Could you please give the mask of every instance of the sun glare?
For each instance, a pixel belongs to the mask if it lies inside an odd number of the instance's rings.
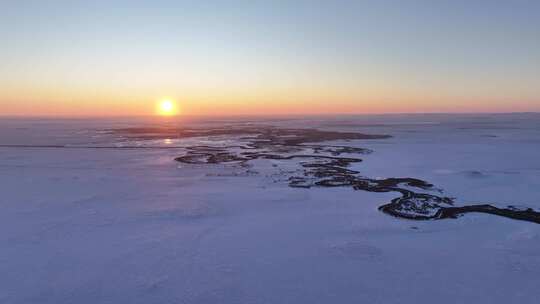
[[[157,112],[159,115],[166,116],[178,115],[178,110],[176,105],[175,102],[169,99],[164,99],[166,100],[163,100],[158,103]]]

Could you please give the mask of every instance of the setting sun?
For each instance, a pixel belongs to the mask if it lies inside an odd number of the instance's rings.
[[[176,106],[175,102],[169,99],[164,99],[166,100],[163,100],[158,103],[157,112],[159,115],[168,116],[177,115],[178,113],[177,104]]]

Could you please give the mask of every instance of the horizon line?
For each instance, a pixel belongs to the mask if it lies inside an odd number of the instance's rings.
[[[362,113],[309,113],[301,114],[297,113],[287,114],[228,114],[224,115],[204,114],[183,114],[172,116],[162,116],[153,114],[137,115],[96,115],[54,114],[35,115],[21,114],[0,114],[0,118],[10,118],[14,119],[21,118],[28,118],[37,119],[41,118],[46,119],[64,119],[68,118],[73,119],[117,118],[149,118],[176,119],[184,117],[187,118],[204,118],[209,117],[213,118],[220,117],[302,117],[317,117],[340,116],[386,116],[409,115],[498,115],[521,114],[540,114],[540,111],[503,111],[499,112],[479,111],[469,111],[465,112],[384,112]]]

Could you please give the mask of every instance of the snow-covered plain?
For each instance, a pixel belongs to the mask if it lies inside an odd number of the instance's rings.
[[[231,164],[201,165],[180,164],[174,160],[190,145],[229,145],[236,140],[227,137],[137,141],[127,142],[102,130],[132,126],[172,123],[149,119],[65,120],[0,118],[0,303],[402,303],[537,303],[540,294],[540,225],[486,214],[468,214],[458,219],[419,221],[396,219],[381,212],[376,208],[396,197],[395,193],[373,193],[342,188],[291,188],[275,171],[293,169],[289,161],[255,160],[250,171]],[[489,203],[499,206],[515,205],[540,209],[540,113],[491,115],[403,115],[320,117],[248,121],[281,127],[304,127],[375,134],[390,134],[393,138],[332,143],[372,149],[372,154],[358,156],[365,161],[352,166],[368,177],[412,177],[427,180],[462,203]],[[199,127],[246,123],[247,119],[180,120],[175,123]],[[151,147],[147,149],[121,149],[126,146]]]

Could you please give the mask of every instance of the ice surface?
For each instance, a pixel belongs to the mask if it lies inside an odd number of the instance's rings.
[[[194,144],[222,146],[240,142],[239,138],[197,138],[128,142],[102,130],[161,123],[147,120],[29,120],[0,118],[0,251],[0,303],[436,303],[537,303],[540,272],[540,225],[483,214],[469,214],[456,220],[414,221],[393,218],[377,210],[379,206],[395,197],[395,193],[372,193],[344,188],[289,188],[278,170],[296,170],[295,161],[258,159],[248,169],[234,164],[202,165],[180,164],[173,159],[186,152],[184,148]],[[404,115],[303,118],[259,121],[255,120],[197,120],[180,122],[197,127],[260,123],[282,127],[303,127],[393,135],[390,139],[331,142],[371,149],[374,153],[359,156],[365,161],[351,165],[363,175],[373,177],[414,177],[428,181],[459,202],[487,202],[502,206],[511,205],[540,208],[540,115],[527,113],[499,115]],[[143,149],[114,149],[120,145],[150,147]],[[47,145],[65,146],[69,148],[54,148]]]

